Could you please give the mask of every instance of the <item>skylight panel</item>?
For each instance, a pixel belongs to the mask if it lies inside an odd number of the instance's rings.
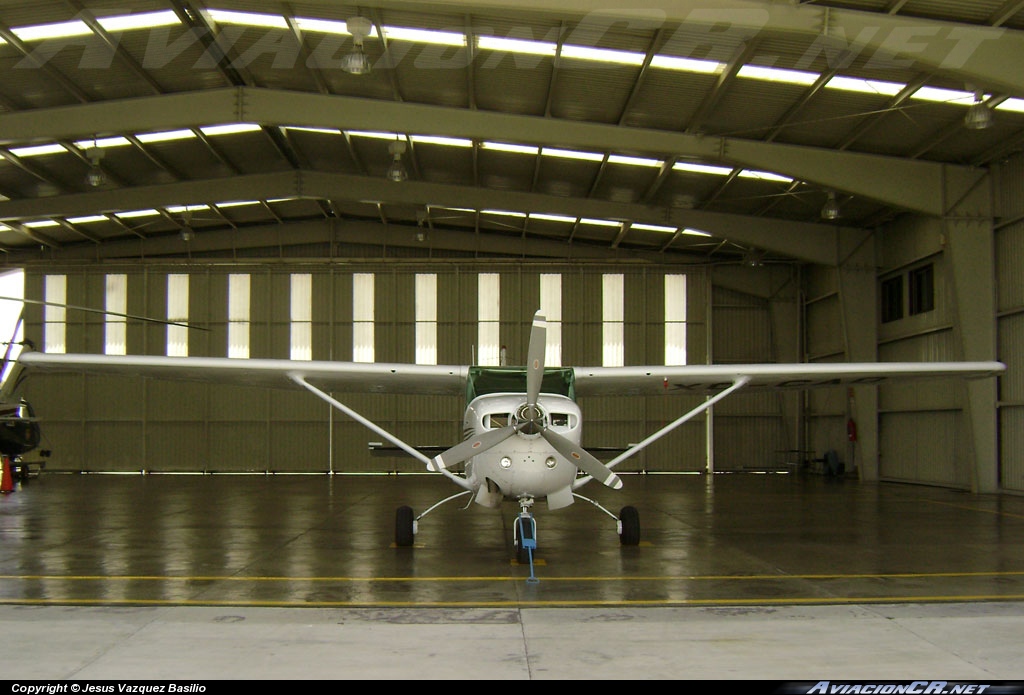
[[[610,227],[617,227],[621,228],[623,223],[619,221],[603,219],[587,218],[580,218],[579,223],[595,226]]]
[[[730,167],[717,166],[683,162],[678,162],[672,166],[674,170],[685,171],[693,173],[699,173],[717,175],[728,175],[734,170]]]
[[[315,133],[321,134],[338,135],[342,132],[340,129],[302,126],[283,126],[283,129],[297,131]]]
[[[529,213],[529,219],[532,220],[547,221],[565,223],[575,224],[577,220],[575,217],[544,213]]]
[[[350,136],[357,137],[362,137],[378,139],[394,140],[400,137],[405,137],[400,134],[392,132],[370,131],[351,131],[347,131]]]
[[[106,222],[110,219],[104,215],[88,215],[90,216],[85,216],[69,218],[67,221],[72,224],[85,224],[99,222]]]
[[[745,65],[736,73],[740,77],[790,84],[811,85],[819,78],[820,74],[809,72],[776,68],[764,66]]]
[[[178,205],[166,207],[167,212],[177,214],[185,212],[205,211],[211,209],[207,204],[195,204],[193,205]]]
[[[604,160],[604,155],[599,153],[595,153],[544,147],[541,151],[542,156],[550,156],[562,158],[583,160],[600,162]]]
[[[667,233],[674,233],[678,231],[678,227],[670,226],[658,225],[643,223],[632,223],[631,229],[643,231],[647,231]]]
[[[651,67],[678,71],[708,74],[716,74],[722,71],[724,65],[716,61],[661,55],[657,55],[652,58],[650,65]]]
[[[712,236],[711,234],[697,229],[689,228],[685,228],[681,233],[685,235],[695,236],[708,237]]]
[[[900,93],[907,85],[892,82],[862,79],[844,76],[835,76],[826,83],[825,88],[888,96],[894,96]]]
[[[351,35],[347,27],[347,23],[343,21],[328,20],[312,18],[305,18],[295,17],[295,22],[299,29],[303,31],[342,35]],[[374,27],[371,32],[371,36],[376,37],[376,28]]]
[[[490,150],[531,155],[536,155],[540,153],[540,148],[535,146],[520,145],[507,143],[487,142],[481,142],[481,148]]]
[[[745,178],[759,180],[771,181],[787,183],[791,182],[793,178],[770,172],[743,169],[737,176],[740,178]]]
[[[658,167],[662,165],[662,161],[654,159],[620,155],[611,155],[607,158],[609,163],[633,166],[637,166]]]
[[[643,64],[645,54],[639,53],[574,45],[563,45],[560,56],[567,58],[573,58],[592,61],[621,64],[638,66]]]
[[[29,228],[44,228],[60,226],[58,222],[54,220],[36,220],[22,223],[22,226]]]
[[[179,129],[181,130],[165,131],[141,134],[137,136],[140,142],[145,144],[170,141],[193,138],[197,135],[190,129]]]
[[[15,156],[24,158],[45,155],[61,153],[67,152],[66,148],[62,145],[58,144],[46,144],[44,145],[30,146],[17,148],[13,148],[9,151]]]
[[[1003,110],[1024,113],[1024,99],[1018,98],[1008,98],[994,108],[998,110]]]
[[[284,17],[279,15],[221,10],[207,10],[208,16],[216,22],[222,24],[229,24],[269,28],[287,29],[288,25]]]
[[[80,20],[32,26],[11,29],[12,33],[23,41],[31,41],[82,36],[86,36],[93,33],[86,23]]]
[[[239,123],[236,124],[227,124],[200,128],[202,133],[209,136],[213,136],[251,132],[260,130],[259,124]]]
[[[88,149],[93,147],[104,148],[127,146],[131,144],[127,138],[120,136],[114,136],[114,137],[90,139],[77,141],[73,144],[80,149]]]
[[[472,140],[461,138],[455,138],[436,136],[414,135],[412,138],[413,142],[423,144],[431,144],[451,146],[462,147],[471,147],[473,144]]]
[[[166,10],[99,18],[98,22],[106,31],[116,32],[152,28],[163,26],[173,26],[181,23],[174,10]]]
[[[477,36],[477,49],[554,57],[557,47],[554,43],[520,39],[516,39],[488,36]]]
[[[131,219],[135,218],[160,215],[158,211],[154,209],[146,209],[142,210],[117,212],[115,216],[120,219]]]
[[[236,201],[220,202],[215,204],[215,208],[224,208],[237,207],[251,205],[261,205],[260,201],[256,200],[250,201]]]
[[[511,211],[492,209],[488,209],[486,210],[482,210],[480,214],[486,214],[498,216],[505,216],[523,218],[527,217],[526,213]]]
[[[384,36],[390,40],[397,40],[436,45],[454,46],[459,47],[467,45],[465,34],[458,32],[450,32],[412,28],[384,26]]]
[[[975,97],[972,92],[924,86],[914,92],[910,98],[921,100],[954,104],[968,106],[974,103]]]

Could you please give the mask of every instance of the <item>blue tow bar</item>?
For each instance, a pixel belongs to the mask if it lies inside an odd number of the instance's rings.
[[[521,546],[526,549],[529,557],[530,571],[530,575],[527,580],[528,583],[537,583],[539,582],[534,573],[533,553],[537,546],[536,537],[536,524],[531,514],[523,513],[518,516],[516,521],[517,527],[517,536],[520,540]],[[529,528],[529,534],[525,533],[527,528]]]

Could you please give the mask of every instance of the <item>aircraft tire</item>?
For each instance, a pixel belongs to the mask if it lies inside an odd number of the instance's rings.
[[[620,514],[621,531],[620,536],[620,544],[626,546],[635,546],[639,544],[640,536],[640,526],[638,510],[632,506],[626,506],[621,509]]]
[[[412,547],[414,538],[414,517],[412,508],[408,506],[403,506],[398,508],[396,512],[395,535],[395,543],[397,547]]]

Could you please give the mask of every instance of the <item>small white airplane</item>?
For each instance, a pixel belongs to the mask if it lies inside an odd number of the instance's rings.
[[[510,500],[519,506],[513,540],[518,561],[532,567],[537,535],[532,507],[540,499],[552,510],[567,507],[577,499],[590,502],[616,521],[621,545],[637,545],[641,539],[638,509],[626,505],[617,515],[576,491],[594,480],[616,490],[624,484],[613,468],[733,393],[747,387],[803,389],[836,385],[876,384],[890,380],[929,377],[994,377],[1006,369],[1001,362],[774,364],[704,366],[545,367],[546,321],[539,313],[533,319],[526,366],[509,367],[459,366],[189,357],[123,356],[22,352],[18,363],[31,370],[73,371],[274,386],[292,386],[306,389],[425,465],[428,470],[444,475],[463,490],[437,503],[417,516],[409,506],[400,507],[396,512],[395,545],[412,546],[421,519],[445,503],[467,495],[484,507],[497,507]],[[467,394],[462,441],[432,457],[387,431],[332,396],[331,392]],[[581,447],[583,416],[575,396],[615,396],[667,392],[708,394],[701,403],[605,463]]]

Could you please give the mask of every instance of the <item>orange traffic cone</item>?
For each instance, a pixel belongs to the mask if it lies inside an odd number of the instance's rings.
[[[9,493],[14,491],[14,485],[10,462],[7,456],[2,456],[2,481],[0,481],[0,493]]]

